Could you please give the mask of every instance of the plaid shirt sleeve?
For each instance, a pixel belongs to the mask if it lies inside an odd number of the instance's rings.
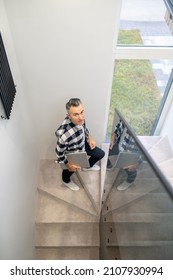
[[[119,140],[124,130],[124,125],[121,120],[120,120],[116,126],[114,132],[117,138],[117,140]]]
[[[88,128],[87,129],[85,122],[84,124],[84,128],[86,141],[88,142],[89,131]]]
[[[114,132],[117,136],[119,144],[119,150],[122,151],[137,153],[139,156],[138,164],[139,162],[140,164],[143,160],[143,158],[141,153],[133,138],[129,132],[125,127],[121,120],[120,120],[116,127]]]
[[[65,141],[63,141],[62,137],[58,137],[57,139],[57,143],[55,151],[57,156],[58,162],[64,162],[66,164],[68,162],[66,157],[65,152],[67,150],[66,146]]]

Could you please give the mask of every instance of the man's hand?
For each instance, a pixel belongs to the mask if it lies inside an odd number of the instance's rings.
[[[111,151],[115,143],[116,136],[114,132],[111,134],[111,136],[109,148]]]
[[[78,165],[76,165],[72,163],[68,162],[66,165],[69,171],[73,172],[77,172],[76,171],[81,169],[82,168]]]
[[[109,149],[112,150],[112,149],[114,145],[114,141],[110,141]]]
[[[124,169],[128,169],[130,171],[135,171],[139,164],[135,164],[133,165],[129,165],[123,168]]]
[[[93,139],[89,141],[89,145],[92,151],[95,147],[96,145],[96,144],[94,140]]]
[[[88,142],[91,149],[92,151],[96,146],[96,144],[94,140],[89,133]]]

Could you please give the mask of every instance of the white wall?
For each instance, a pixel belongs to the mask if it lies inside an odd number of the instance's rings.
[[[39,138],[40,158],[55,158],[54,150],[56,141],[54,132],[61,123],[65,116],[65,103],[72,97],[78,97],[82,99],[85,107],[85,113],[87,124],[98,145],[101,145],[104,140],[105,135],[112,81],[113,67],[113,45],[115,41],[115,31],[118,30],[118,18],[121,0],[33,0],[5,0],[5,4],[18,60],[22,75],[22,79],[29,93],[32,106],[32,111],[37,129]]]
[[[27,92],[24,86],[23,86],[10,31],[3,3],[3,0],[0,0],[0,20],[1,32],[15,83],[17,86],[17,92],[12,111],[10,120],[4,120],[0,119],[0,222],[0,259],[29,259],[33,257],[34,240],[35,202],[35,191],[37,186],[38,168],[38,156],[36,136],[34,132],[32,115],[27,97]]]
[[[0,0],[0,21],[1,31],[14,80],[17,87],[17,92],[10,120],[0,120],[0,219],[1,223],[0,232],[0,259],[32,259],[33,247],[35,195],[37,184],[39,158],[55,158],[54,151],[56,141],[54,132],[65,116],[65,103],[72,97],[80,97],[83,101],[85,108],[86,119],[91,132],[99,146],[104,141],[112,83],[113,65],[113,46],[116,39],[116,30],[118,30],[118,18],[121,0],[35,0]]]

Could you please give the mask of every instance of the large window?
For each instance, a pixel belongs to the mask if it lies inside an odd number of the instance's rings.
[[[122,10],[120,18],[120,26],[118,40],[116,47],[116,55],[112,89],[111,101],[107,139],[110,136],[112,120],[115,106],[124,116],[138,135],[149,135],[153,134],[154,128],[158,114],[161,107],[162,100],[165,94],[165,90],[173,67],[173,61],[168,54],[167,48],[172,49],[173,45],[173,38],[170,27],[166,21],[167,10],[163,0],[150,0],[146,1],[142,0],[122,0]],[[121,49],[121,54],[119,59],[118,47]],[[147,54],[148,54],[148,58],[146,59]]]
[[[155,46],[155,45],[166,46],[173,46],[173,37],[171,31],[172,25],[169,26],[169,13],[167,9],[163,0],[122,0],[122,6],[120,22],[120,34],[123,30],[127,34],[121,39],[121,43],[126,44],[137,44]],[[137,43],[133,41],[128,41],[128,32],[134,33],[134,36],[140,35],[141,41]]]

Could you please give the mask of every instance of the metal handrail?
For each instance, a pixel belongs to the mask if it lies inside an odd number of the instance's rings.
[[[117,113],[119,117],[125,125],[130,133],[131,135],[134,139],[137,145],[144,155],[146,159],[147,159],[152,168],[157,175],[164,187],[171,197],[173,200],[173,188],[163,173],[157,165],[155,161],[154,161],[149,153],[143,145],[130,126],[125,119],[118,110],[119,109],[115,108],[115,112]]]

